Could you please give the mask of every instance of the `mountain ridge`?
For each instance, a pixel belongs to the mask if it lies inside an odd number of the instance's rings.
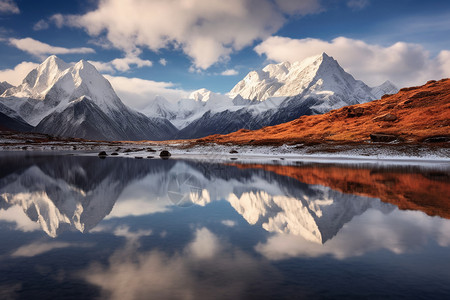
[[[140,112],[135,111],[124,104],[116,94],[109,81],[100,74],[93,65],[83,59],[71,65],[52,55],[26,76],[21,85],[7,88],[0,97],[0,103],[12,110],[18,116],[33,126],[37,132],[70,137],[87,138],[100,138],[110,140],[154,140],[199,138],[214,134],[226,134],[242,129],[258,129],[265,126],[281,124],[295,119],[303,115],[321,114],[348,105],[362,103],[373,100],[379,95],[395,91],[397,87],[388,81],[379,86],[371,88],[345,71],[335,59],[323,53],[298,62],[286,62],[268,65],[261,70],[251,72],[226,95],[218,94],[204,88],[192,92],[188,98],[180,99],[175,105],[158,95]],[[55,127],[55,122],[63,125]]]
[[[362,104],[344,107],[321,115],[303,116],[293,121],[252,131],[248,130],[242,130],[226,135],[216,135],[200,139],[199,142],[229,143],[240,144],[282,144],[287,143],[296,144],[320,142],[344,142],[348,143],[375,142],[406,142],[417,143],[425,141],[436,142],[450,140],[450,79],[444,79],[437,81],[429,81],[423,86],[404,88],[394,95],[385,95],[382,99]]]

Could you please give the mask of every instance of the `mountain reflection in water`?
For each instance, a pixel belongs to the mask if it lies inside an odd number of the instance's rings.
[[[38,223],[49,236],[56,237],[59,232],[72,228],[86,233],[108,216],[120,216],[124,208],[128,214],[141,214],[146,205],[138,201],[135,207],[124,207],[120,204],[114,209],[117,200],[137,191],[122,192],[131,184],[140,181],[148,187],[133,198],[155,203],[147,213],[166,210],[172,205],[197,205],[204,206],[214,201],[225,200],[251,225],[258,225],[268,231],[298,235],[308,240],[323,243],[330,239],[348,222],[354,217],[362,214],[370,207],[388,213],[398,206],[402,209],[420,210],[430,215],[438,215],[445,218],[450,218],[450,183],[449,175],[444,171],[429,171],[414,167],[386,167],[319,165],[310,164],[297,166],[242,164],[230,164],[224,165],[178,160],[153,160],[111,159],[101,160],[94,157],[54,156],[40,156],[16,157],[1,158],[0,207],[5,210],[19,205],[31,220]]]
[[[325,273],[336,275],[335,281],[343,283],[341,293],[331,286],[323,296],[348,298],[366,296],[364,289],[345,287],[344,283],[362,270],[350,265],[337,267],[338,261],[358,257],[372,257],[376,262],[384,249],[398,256],[390,263],[407,265],[401,255],[408,253],[424,255],[431,250],[433,259],[447,261],[450,238],[450,181],[448,164],[435,167],[364,165],[344,165],[299,163],[292,165],[241,164],[237,163],[219,164],[185,160],[143,160],[81,156],[22,155],[18,153],[0,156],[0,214],[1,238],[7,242],[0,246],[0,261],[8,262],[0,267],[0,273],[15,271],[16,275],[0,276],[0,291],[0,298],[16,294],[23,298],[34,295],[31,291],[45,289],[37,278],[52,271],[57,282],[73,282],[74,276],[92,288],[46,290],[43,298],[64,298],[65,292],[80,298],[143,299],[150,293],[156,298],[243,298],[254,297],[285,298],[295,293],[304,297],[315,297],[321,293],[313,287],[312,277],[324,280]],[[416,257],[417,273],[424,285],[417,285],[426,296],[450,295],[448,278],[450,265],[444,262],[437,269],[426,256],[422,261]],[[402,275],[401,267],[397,273],[399,295],[417,281]],[[371,282],[369,274],[361,273],[360,284]],[[51,253],[57,256],[47,257],[45,267],[38,258]],[[34,274],[25,282],[20,270]],[[316,261],[294,263],[293,259],[321,259]],[[61,262],[65,256],[73,257],[73,262]],[[36,268],[27,269],[26,264],[35,262]],[[373,272],[385,272],[379,265]],[[286,281],[292,275],[296,282]],[[297,273],[307,267],[305,273]],[[289,266],[282,263],[288,259]]]

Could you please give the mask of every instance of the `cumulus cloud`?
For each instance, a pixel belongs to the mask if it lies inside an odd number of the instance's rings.
[[[162,96],[168,100],[173,102],[182,98],[186,98],[189,94],[189,92],[176,88],[175,84],[168,82],[159,82],[150,80],[146,80],[138,78],[130,78],[119,76],[104,75],[111,83],[115,91],[125,104],[136,109],[141,109],[148,105],[149,101],[154,99],[157,95]]]
[[[96,66],[99,71],[113,73],[117,70],[123,72],[129,71],[132,65],[136,66],[137,68],[146,67],[150,67],[154,64],[150,61],[139,58],[140,51],[137,50],[132,53],[127,54],[124,58],[116,58],[109,62],[99,62],[93,61],[93,65]]]
[[[279,62],[284,61],[298,61],[310,56],[316,55],[325,52],[335,58],[346,71],[370,85],[377,85],[388,79],[400,86],[405,86],[422,84],[431,79],[439,79],[450,76],[450,65],[446,61],[449,51],[443,51],[436,57],[431,57],[430,53],[421,45],[401,42],[385,47],[380,45],[370,44],[360,40],[338,37],[329,42],[324,40],[308,38],[304,39],[295,39],[277,36],[272,36],[254,48],[259,55],[266,55],[268,59]]]
[[[146,67],[150,67],[152,66],[152,62],[148,60],[144,60],[140,58],[137,56],[126,56],[128,57],[121,58],[117,58],[113,60],[110,62],[114,67],[116,69],[120,71],[127,71],[129,70],[131,65],[134,65],[139,68],[146,66]]]
[[[232,76],[237,75],[240,73],[236,70],[234,69],[228,69],[226,70],[221,73],[221,75],[226,76]]]
[[[167,60],[163,58],[162,57],[159,61],[160,64],[164,66],[168,65],[167,64]]]
[[[0,0],[0,13],[8,13],[19,14],[20,12],[20,11],[15,1],[11,0]]]
[[[190,254],[199,259],[210,259],[218,253],[220,249],[219,245],[219,241],[215,235],[210,231],[206,228],[201,228],[196,230],[195,238],[189,246],[188,246],[187,250]]]
[[[249,287],[259,287],[253,293],[254,298],[263,297],[267,291],[274,288],[270,281],[261,286],[262,274],[274,273],[273,283],[279,277],[270,265],[251,256],[228,244],[220,243],[220,239],[206,228],[196,229],[194,240],[178,253],[169,253],[156,250],[148,251],[142,251],[139,247],[139,243],[129,243],[122,249],[117,250],[109,259],[108,263],[94,263],[79,274],[83,279],[101,289],[102,298],[126,300],[131,299],[148,299],[149,295],[156,299],[239,299],[247,295]],[[205,252],[201,249],[191,251],[192,246],[199,243],[204,244],[210,248],[209,243],[218,243],[213,251]]]
[[[28,37],[28,38],[19,39],[13,38],[9,38],[9,44],[23,51],[38,57],[42,58],[48,55],[57,54],[80,54],[95,53],[94,49],[90,48],[83,47],[77,48],[72,48],[56,47],[39,41]]]
[[[8,69],[0,70],[0,81],[6,81],[11,84],[16,86],[22,83],[23,80],[30,71],[35,68],[38,67],[38,63],[28,62],[21,62],[21,63],[15,66],[14,69]]]
[[[257,40],[266,38],[278,30],[286,21],[286,15],[300,15],[319,12],[321,8],[318,0],[295,1],[291,0],[232,0],[228,1],[216,0],[154,0],[150,1],[130,0],[105,0],[99,1],[98,8],[83,15],[55,15],[50,19],[58,26],[66,25],[85,29],[89,35],[97,37],[105,37],[116,48],[128,53],[135,51],[139,48],[145,47],[153,51],[169,47],[181,50],[191,58],[196,68],[206,69],[218,61],[227,60],[232,52],[240,50]],[[139,15],[139,18],[129,17]]]

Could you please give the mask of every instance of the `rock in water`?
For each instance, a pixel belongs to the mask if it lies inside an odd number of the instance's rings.
[[[169,151],[165,150],[164,150],[160,152],[160,157],[163,159],[168,159],[171,155],[171,153]]]

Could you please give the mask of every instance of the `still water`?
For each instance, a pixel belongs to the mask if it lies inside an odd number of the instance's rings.
[[[450,165],[439,165],[435,167],[319,164],[296,162],[291,165],[239,164],[239,160],[223,164],[208,163],[185,160],[135,159],[35,154],[4,154],[0,154],[0,299],[339,299],[450,299]]]

